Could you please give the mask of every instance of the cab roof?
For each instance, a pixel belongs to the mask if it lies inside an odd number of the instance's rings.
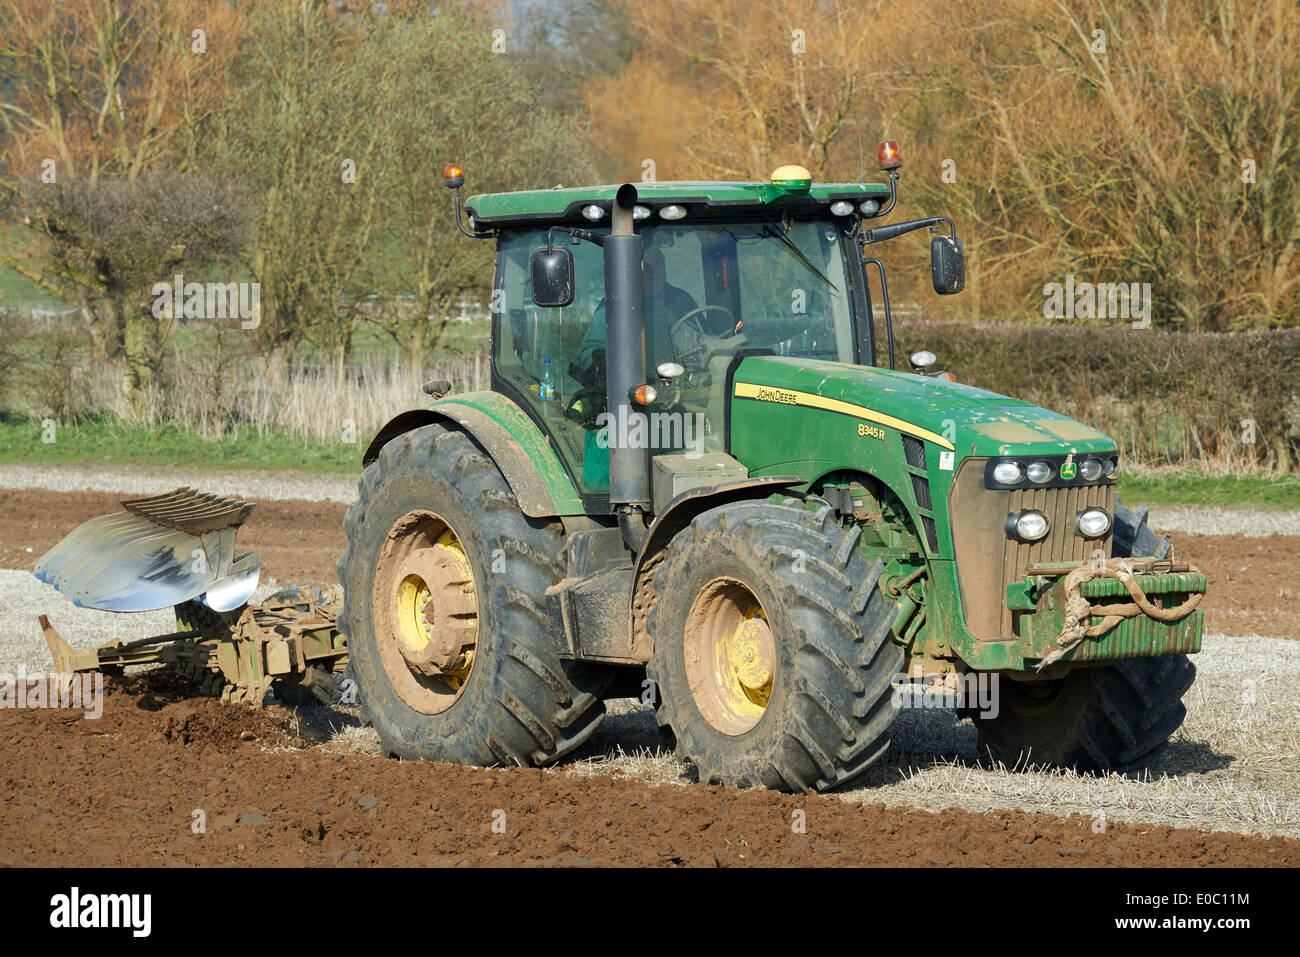
[[[816,183],[793,187],[772,182],[737,182],[672,181],[634,184],[638,194],[637,204],[655,210],[668,204],[686,207],[685,222],[704,217],[712,218],[749,209],[776,208],[804,214],[814,214],[840,199],[859,203],[868,199],[886,200],[889,195],[889,186],[872,183]],[[581,209],[592,204],[604,209],[604,217],[595,224],[608,221],[609,209],[620,184],[595,186],[473,195],[466,201],[465,207],[477,226],[488,227],[572,221],[585,222]]]

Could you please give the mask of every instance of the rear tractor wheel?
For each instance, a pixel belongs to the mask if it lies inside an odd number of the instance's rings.
[[[559,524],[525,517],[496,465],[468,435],[437,424],[394,438],[362,476],[359,499],[348,511],[345,526],[349,546],[338,564],[345,599],[338,622],[348,638],[350,659],[363,717],[375,726],[386,754],[475,765],[545,764],[572,750],[588,738],[605,716],[600,696],[611,675],[606,669],[560,661],[555,651],[544,591],[561,577],[564,540]]]

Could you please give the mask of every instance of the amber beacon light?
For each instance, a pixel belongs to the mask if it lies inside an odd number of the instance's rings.
[[[893,170],[901,167],[903,163],[897,141],[883,141],[878,146],[878,154],[879,168],[883,171]]]

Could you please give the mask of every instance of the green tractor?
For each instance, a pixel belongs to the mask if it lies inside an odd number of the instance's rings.
[[[1086,425],[1028,403],[958,383],[923,352],[896,370],[885,270],[872,247],[917,229],[929,228],[934,291],[952,295],[965,285],[963,247],[945,216],[878,225],[897,200],[898,146],[881,143],[882,184],[817,184],[803,167],[781,167],[767,183],[657,182],[460,197],[465,174],[454,164],[443,170],[460,232],[495,242],[490,391],[451,395],[446,381],[426,384],[432,405],[396,416],[370,442],[338,569],[345,597],[340,617],[363,710],[389,755],[479,765],[545,765],[581,746],[604,719],[606,698],[638,696],[652,704],[679,757],[703,782],[807,791],[845,786],[885,752],[900,688],[909,681],[945,689],[978,726],[983,752],[1008,763],[1119,771],[1147,763],[1181,724],[1202,633],[1203,578],[1116,498],[1117,443]],[[977,680],[994,682],[994,704],[959,695]]]

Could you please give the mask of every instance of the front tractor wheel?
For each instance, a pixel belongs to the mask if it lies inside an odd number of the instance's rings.
[[[1123,659],[1107,665],[1079,668],[1054,681],[1023,683],[1004,678],[999,685],[999,711],[995,717],[981,717],[978,712],[967,712],[979,730],[979,750],[1010,766],[1068,768],[1083,772],[1122,772],[1142,767],[1158,754],[1186,717],[1182,698],[1193,682],[1196,669],[1185,654],[1147,658]]]
[[[348,510],[345,526],[349,546],[338,564],[345,595],[339,626],[348,637],[351,666],[364,718],[376,728],[385,754],[476,765],[546,764],[587,740],[605,716],[600,696],[609,677],[604,669],[561,662],[555,650],[544,592],[561,577],[564,540],[558,524],[525,517],[496,465],[467,434],[432,424],[393,439],[362,476],[358,501]]]
[[[658,721],[675,735],[678,757],[697,771],[701,782],[743,787],[758,786],[797,791],[830,790],[859,777],[888,747],[887,728],[893,716],[890,681],[903,667],[904,650],[892,641],[890,628],[896,607],[880,590],[881,563],[869,561],[857,545],[855,530],[840,528],[830,507],[814,512],[791,500],[788,505],[764,501],[728,504],[703,513],[670,543],[667,558],[654,577],[657,600],[646,622],[655,646],[647,671],[659,692]]]

